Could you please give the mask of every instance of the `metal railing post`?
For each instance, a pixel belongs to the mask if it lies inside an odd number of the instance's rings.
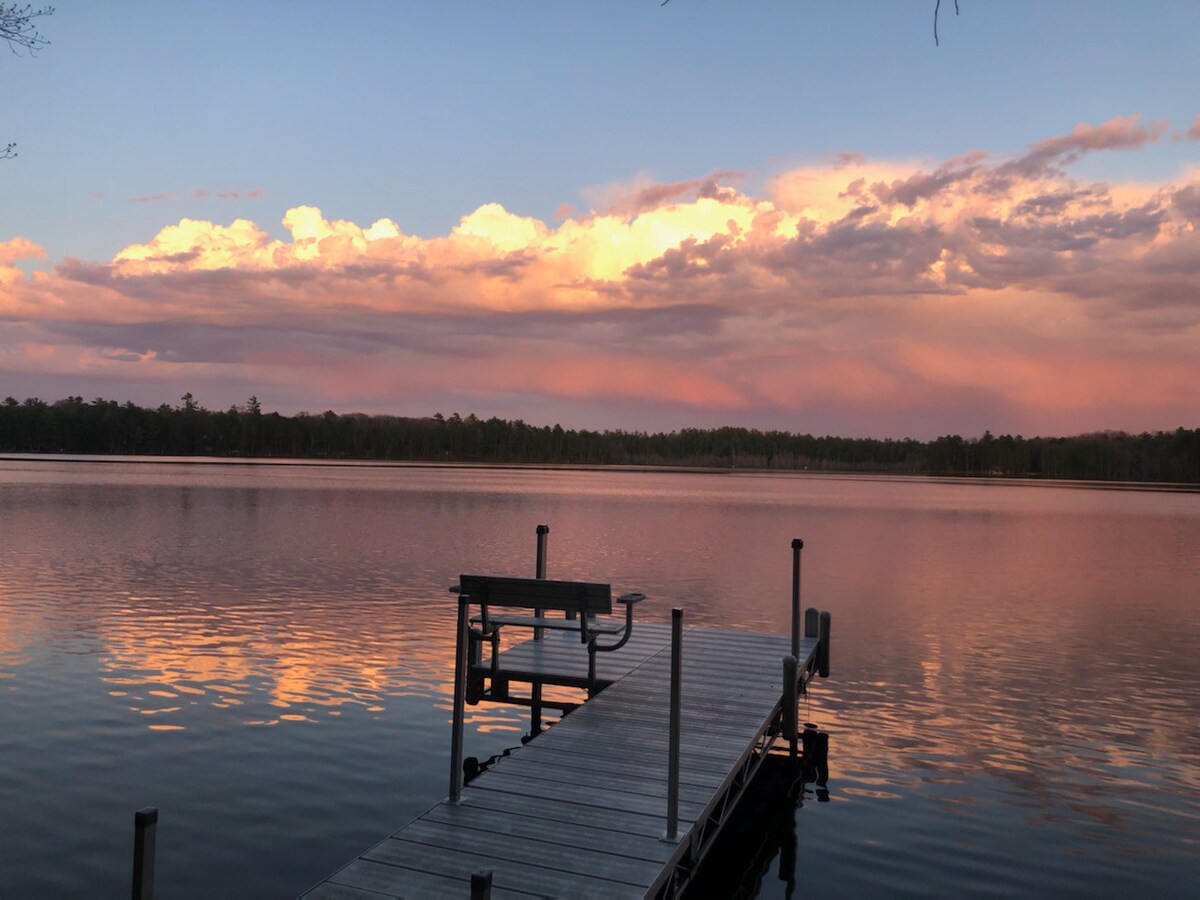
[[[461,593],[458,597],[458,610],[456,620],[455,670],[453,702],[449,802],[454,805],[460,803],[463,783],[462,761],[463,747],[463,733],[465,713],[465,693],[468,661],[467,657],[468,631],[469,625],[468,614],[470,597]]]
[[[798,661],[796,656],[784,656],[782,663],[783,675],[783,709],[782,713],[784,734],[789,742],[789,753],[791,758],[795,759],[797,755],[798,725]]]
[[[135,835],[132,880],[132,900],[153,900],[156,844],[156,828],[158,816],[158,809],[154,807],[147,807],[135,812]]]
[[[791,633],[791,656],[798,658],[800,654],[800,617],[801,613],[800,600],[801,570],[801,551],[803,547],[803,539],[795,538],[791,543],[793,553],[792,578],[792,610]]]
[[[541,524],[536,527],[537,540],[535,578],[542,580],[546,579],[546,563],[547,541],[549,529],[548,525]],[[534,630],[534,640],[541,640],[543,636],[543,629],[537,626]],[[534,616],[540,619],[543,615],[544,611],[540,609],[534,609]]]
[[[667,812],[666,840],[674,842],[678,837],[679,754],[680,750],[681,692],[682,646],[682,609],[677,607],[672,609],[671,670],[668,759]]]
[[[534,682],[531,686],[531,709],[529,738],[536,737],[542,729],[542,703],[543,687],[540,682]],[[535,578],[542,580],[546,579],[547,547],[549,525],[539,524],[536,529],[537,539],[537,544],[535,570]],[[543,628],[535,627],[533,633],[533,640],[538,641],[543,640]],[[535,608],[534,613],[535,617],[540,618],[544,615],[544,610]]]

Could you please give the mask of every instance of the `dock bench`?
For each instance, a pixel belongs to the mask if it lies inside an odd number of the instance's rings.
[[[499,643],[503,627],[533,629],[535,640],[541,640],[543,630],[577,632],[588,653],[587,681],[580,685],[577,678],[566,676],[556,682],[551,675],[545,682],[587,688],[590,697],[597,691],[595,654],[619,650],[632,636],[634,606],[646,598],[640,593],[625,593],[615,601],[625,607],[624,619],[600,619],[614,611],[611,585],[601,583],[462,574],[458,584],[450,588],[464,605],[478,607],[479,611],[469,616],[466,683],[466,701],[473,704],[483,700],[521,704],[525,698],[513,698],[507,689],[511,675],[500,668]],[[493,614],[493,608],[532,610],[532,615]],[[490,645],[490,658],[485,664],[482,660],[482,646],[485,641]],[[563,618],[548,616],[547,612],[562,612]],[[611,643],[602,643],[601,638],[615,638]]]

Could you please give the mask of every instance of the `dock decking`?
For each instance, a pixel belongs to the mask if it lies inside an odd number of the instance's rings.
[[[776,733],[784,698],[783,658],[792,652],[789,637],[691,627],[683,629],[678,840],[665,841],[666,826],[671,644],[671,626],[638,623],[627,647],[597,659],[597,679],[611,685],[553,726],[477,777],[464,789],[461,804],[441,802],[304,894],[304,900],[379,900],[384,897],[469,897],[473,872],[492,871],[491,897],[558,896],[612,898],[675,896],[721,827]],[[556,634],[517,645],[501,653],[505,671],[526,671],[532,679],[551,671],[587,673],[587,658],[576,635]],[[802,637],[798,659],[801,673],[814,667],[818,638]]]

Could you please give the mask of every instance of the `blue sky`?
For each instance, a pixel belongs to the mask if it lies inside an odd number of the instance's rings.
[[[930,0],[839,2],[515,2],[61,3],[39,26],[52,43],[35,57],[0,56],[0,142],[18,141],[19,158],[0,162],[0,395],[103,395],[149,403],[174,402],[185,389],[213,407],[260,395],[269,408],[428,414],[440,408],[596,427],[677,427],[726,423],[883,436],[1165,428],[1196,422],[1200,408],[1200,252],[1194,248],[1200,181],[1200,3],[960,1],[944,3],[935,47]],[[487,355],[494,366],[473,380],[447,365],[453,354]],[[528,360],[549,359],[539,382]]]
[[[1,226],[44,244],[52,256],[103,257],[185,215],[224,219],[247,214],[274,229],[289,206],[312,203],[333,216],[366,222],[387,215],[417,235],[444,233],[465,213],[488,201],[548,220],[563,202],[586,206],[579,189],[649,175],[664,182],[694,178],[715,170],[741,170],[751,178],[838,151],[858,151],[873,158],[942,159],[976,148],[1010,153],[1039,138],[1132,112],[1185,127],[1198,112],[1200,6],[1192,2],[961,2],[961,16],[943,4],[940,47],[933,46],[929,0],[819,3],[674,0],[663,8],[653,2],[514,2],[394,3],[59,3],[42,30],[53,43],[35,59],[3,58],[5,140],[18,140],[20,157],[0,170]],[[1096,176],[1163,176],[1195,156],[1193,146],[1164,145],[1137,157],[1112,155],[1093,163]],[[258,188],[267,196],[237,205],[187,197],[195,189],[246,191]],[[171,193],[180,201],[131,205],[129,199]]]

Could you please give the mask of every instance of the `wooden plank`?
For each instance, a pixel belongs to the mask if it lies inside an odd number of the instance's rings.
[[[617,791],[606,792],[549,781],[517,777],[493,770],[486,777],[473,782],[469,789],[472,793],[480,791],[503,792],[523,796],[547,799],[565,800],[582,806],[611,809],[648,814],[665,813],[665,801]],[[693,821],[703,812],[703,804],[681,801],[679,807],[680,821]]]
[[[359,858],[335,874],[331,880],[304,895],[303,900],[322,898],[353,898],[357,900],[377,900],[381,897],[430,900],[447,897],[468,897],[470,888],[470,873],[465,877],[451,877],[414,869],[406,868]],[[537,894],[511,890],[493,890],[493,899],[525,900]],[[325,887],[341,892],[326,894],[316,892]]]
[[[586,742],[546,746],[536,757],[537,763],[550,766],[585,769],[600,774],[618,775],[634,770],[644,777],[656,777],[665,771],[667,756],[665,750],[652,750],[645,753],[629,752],[619,758],[612,754],[597,749]],[[680,762],[681,782],[704,786],[712,783],[713,773],[732,755],[726,752],[716,756],[711,754],[695,753],[686,756],[681,753]]]
[[[500,792],[468,790],[464,796],[464,805],[471,808],[482,809],[573,824],[618,831],[624,834],[659,838],[665,831],[665,809],[649,814],[637,813],[624,810],[585,807],[563,800],[538,799]]]
[[[628,774],[619,775],[595,773],[585,769],[574,770],[542,765],[541,759],[526,761],[510,758],[495,766],[494,770],[516,777],[582,787],[606,794],[613,791],[666,800],[667,782],[665,778],[654,779]],[[681,781],[679,799],[701,804],[705,803],[712,797],[712,789],[685,784]]]
[[[586,739],[617,754],[648,747],[665,749],[668,742],[666,735],[647,728],[633,728],[617,731],[603,722],[578,723],[568,734],[560,723],[538,738],[549,744]],[[753,735],[748,735],[741,741],[721,735],[703,734],[687,735],[681,754],[686,754],[689,749],[701,752],[712,751],[720,755],[737,752],[748,744]]]
[[[570,873],[506,860],[484,854],[447,850],[396,838],[390,838],[371,850],[365,858],[393,866],[456,878],[469,879],[471,874],[482,869],[490,869],[493,873],[493,890],[500,888],[551,896],[571,896],[620,899],[641,896],[645,890],[624,883],[593,877],[577,872]]]
[[[753,736],[746,729],[755,730],[762,717],[762,712],[757,709],[750,710],[748,702],[736,717],[731,714],[722,720],[714,716],[707,716],[696,706],[689,708],[685,706],[680,712],[681,734],[690,737],[701,735],[706,738],[725,738],[735,743],[739,741],[744,743]],[[621,729],[653,733],[662,731],[666,726],[665,711],[647,710],[634,707],[613,707],[602,717],[594,717],[587,723],[612,728],[614,723],[619,723]],[[768,701],[764,698],[754,705],[763,707]],[[586,727],[578,724],[577,728]]]
[[[579,846],[664,864],[675,850],[673,845],[626,832],[543,818],[538,818],[516,814],[510,811],[501,812],[469,805],[454,806],[440,803],[424,814],[420,819],[517,838],[531,837],[570,847]]]
[[[583,774],[624,776],[632,772],[642,778],[666,778],[667,754],[655,753],[636,758],[615,759],[610,754],[598,753],[586,746],[576,748],[546,747],[536,754],[529,754],[529,763]],[[714,784],[712,774],[706,769],[697,769],[681,766],[679,783],[700,786],[708,786]],[[514,752],[508,759],[525,760],[527,756]]]
[[[566,847],[558,843],[546,840],[546,835],[513,840],[510,836],[475,830],[469,830],[422,818],[405,828],[402,836],[404,840],[444,849],[490,856],[498,859],[568,872],[604,873],[606,879],[632,885],[645,885],[654,880],[661,868],[656,862],[598,851],[586,846]]]
[[[739,757],[740,751],[726,748],[719,752],[711,750],[682,748],[680,758],[681,770],[689,772],[693,778],[706,778],[718,774],[723,775],[725,770],[731,762]],[[649,759],[639,754],[638,748],[627,749],[624,754],[629,760],[631,766],[642,765],[647,767],[662,765],[666,758],[665,745],[652,750]],[[584,754],[596,751],[589,742],[574,741],[557,745],[553,748],[546,748],[544,753],[569,754]],[[606,749],[607,756],[612,759],[618,758],[616,753]]]

